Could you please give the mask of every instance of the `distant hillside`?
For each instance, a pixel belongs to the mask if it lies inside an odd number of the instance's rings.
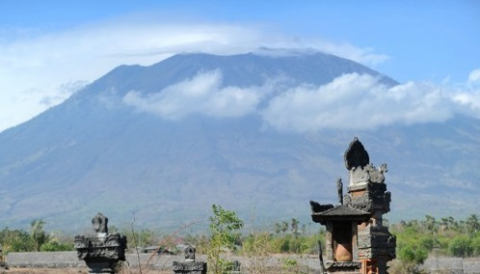
[[[387,185],[392,194],[392,218],[400,219],[447,211],[458,214],[473,212],[479,192],[480,171],[475,168],[480,165],[480,121],[459,116],[444,123],[428,123],[409,126],[387,126],[377,130],[327,130],[305,133],[282,132],[267,126],[255,112],[250,111],[252,99],[261,107],[266,98],[300,85],[323,85],[344,74],[352,73],[372,75],[385,85],[394,86],[397,82],[357,63],[331,55],[316,53],[274,57],[251,54],[224,56],[201,54],[187,54],[177,55],[149,67],[121,66],[89,85],[66,101],[23,124],[0,133],[0,204],[0,222],[11,227],[26,224],[35,218],[42,218],[52,227],[75,231],[87,226],[91,217],[101,210],[117,226],[131,222],[134,213],[139,226],[171,228],[208,216],[213,203],[238,211],[246,220],[254,216],[261,222],[295,218],[309,222],[309,199],[331,203],[336,201],[335,179],[339,176],[346,177],[342,154],[354,136],[358,136],[370,154],[370,160],[376,164],[388,163]],[[204,105],[187,98],[202,96],[204,82],[219,90],[219,96],[203,101]],[[160,108],[148,103],[162,100],[168,95],[173,105],[165,104]],[[224,108],[212,110],[207,103],[214,99]],[[246,104],[240,105],[227,96],[234,96]],[[199,111],[188,112],[185,105]],[[176,99],[184,101],[175,106]]]

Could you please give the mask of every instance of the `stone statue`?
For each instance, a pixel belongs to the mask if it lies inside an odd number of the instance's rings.
[[[108,218],[106,217],[101,213],[97,213],[92,220],[92,224],[94,229],[97,234],[100,233],[108,234]]]

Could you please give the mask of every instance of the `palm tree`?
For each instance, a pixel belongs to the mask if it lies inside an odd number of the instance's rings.
[[[275,233],[278,235],[282,230],[282,225],[280,223],[276,223],[274,224],[275,228]]]
[[[282,231],[285,235],[285,233],[288,229],[289,225],[287,221],[283,221],[282,224],[281,232]]]
[[[35,219],[31,222],[30,233],[31,239],[34,245],[36,251],[40,251],[41,246],[47,242],[48,242],[49,238],[47,234],[45,232],[43,228],[43,227],[45,223],[42,219]]]
[[[298,227],[299,221],[297,219],[293,218],[292,219],[291,226],[292,232],[296,240],[297,237],[298,239]]]

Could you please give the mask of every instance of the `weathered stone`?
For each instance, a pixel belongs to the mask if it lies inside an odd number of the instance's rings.
[[[370,163],[369,156],[363,145],[358,139],[356,136],[353,141],[350,144],[344,155],[345,165],[348,170],[359,167],[362,168]]]
[[[185,262],[180,262],[174,261],[172,265],[172,269],[174,273],[187,274],[206,274],[207,270],[207,266],[206,262],[196,262],[195,260],[195,256],[196,250],[193,246],[189,245],[185,248],[184,252],[185,256]]]
[[[384,164],[377,168],[369,162],[369,155],[359,140],[355,138],[348,147],[344,157],[346,167],[349,172],[349,182],[347,194],[343,195],[341,179],[337,180],[337,189],[340,205],[335,207],[331,205],[322,205],[316,202],[310,201],[312,212],[312,220],[327,227],[326,236],[326,273],[358,273],[365,274],[370,273],[387,274],[387,262],[395,258],[396,239],[383,224],[383,219],[382,215],[390,211],[391,193],[386,190],[385,175],[388,166]]]
[[[108,234],[108,219],[99,212],[92,220],[92,224],[95,232],[97,233],[97,237],[88,237],[81,235],[75,236],[74,245],[77,250],[77,255],[80,260],[84,260],[88,267],[90,273],[117,273],[122,265],[121,261],[125,261],[125,252],[127,241],[126,237],[116,233],[112,234]]]

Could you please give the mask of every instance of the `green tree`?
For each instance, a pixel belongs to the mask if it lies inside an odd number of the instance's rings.
[[[223,209],[222,207],[214,204],[212,207],[213,215],[209,217],[210,223],[209,227],[211,236],[207,252],[209,269],[209,273],[222,274],[228,264],[228,263],[219,256],[224,248],[232,250],[235,249],[235,245],[240,242],[240,235],[239,231],[243,228],[244,222],[237,216],[236,212]]]
[[[468,233],[473,234],[480,230],[480,224],[478,218],[479,217],[475,214],[471,214],[467,219],[465,223]]]
[[[289,225],[287,221],[283,221],[282,224],[281,230],[283,233],[284,234],[288,231]]]
[[[429,215],[425,215],[425,220],[424,224],[426,232],[433,234],[436,232],[437,228],[437,223],[434,217]]]
[[[35,251],[40,251],[42,245],[48,242],[49,238],[49,237],[45,231],[44,231],[43,227],[45,223],[43,220],[39,219],[35,219],[31,222],[30,233],[31,239],[34,245]]]
[[[0,232],[0,243],[2,243],[4,252],[25,252],[34,250],[34,246],[29,233],[23,230],[17,230],[19,229],[12,230],[7,227]]]
[[[291,229],[293,236],[294,234],[295,239],[299,238],[298,237],[299,232],[298,231],[299,229],[298,224],[299,226],[299,221],[297,219],[293,218],[292,217],[291,224]]]

